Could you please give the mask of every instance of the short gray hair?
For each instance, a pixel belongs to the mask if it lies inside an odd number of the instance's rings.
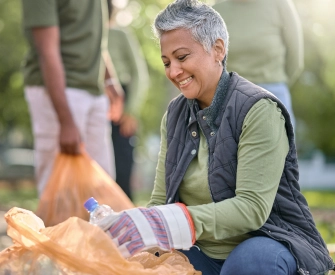
[[[197,0],[175,0],[174,2],[169,4],[165,9],[159,12],[154,22],[153,29],[155,35],[159,40],[164,32],[182,28],[190,30],[195,40],[201,44],[208,53],[213,46],[218,38],[224,41],[226,56],[224,60],[224,66],[227,57],[228,49],[229,37],[226,25],[220,14],[211,7]]]

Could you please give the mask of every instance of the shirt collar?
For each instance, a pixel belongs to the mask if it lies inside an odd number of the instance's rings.
[[[216,127],[215,121],[219,114],[223,104],[225,97],[227,93],[230,76],[226,70],[223,70],[222,74],[218,83],[211,105],[202,110],[204,114],[207,118],[206,121],[212,130],[216,131],[218,127],[217,125]],[[195,111],[197,114],[200,110],[197,100],[193,99],[189,100],[188,99],[188,103],[189,107]]]

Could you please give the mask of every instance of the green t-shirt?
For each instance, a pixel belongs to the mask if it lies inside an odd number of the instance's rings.
[[[229,46],[227,64],[227,70],[237,72],[238,74],[255,83],[271,83],[284,82],[290,85],[293,84],[303,69],[303,45],[302,32],[298,15],[294,6],[292,0],[225,0],[212,6],[223,18],[226,24],[229,35]]]
[[[32,28],[37,27],[43,27],[58,26],[60,30],[60,43],[61,55],[65,72],[66,82],[66,86],[86,90],[93,94],[99,94],[103,93],[103,83],[105,71],[105,66],[102,57],[102,51],[107,49],[107,40],[108,30],[107,23],[108,19],[107,4],[106,0],[22,0],[23,16],[23,28],[30,47],[23,64],[24,81],[26,85],[34,85],[43,86],[43,80],[39,64],[37,51],[34,45],[32,34]]]
[[[268,99],[262,99],[253,106],[245,117],[238,147],[238,163],[236,179],[236,196],[217,203],[212,202],[208,184],[208,148],[205,136],[201,132],[200,139],[200,144],[197,157],[193,159],[187,170],[179,189],[180,200],[185,203],[193,219],[196,231],[196,244],[210,257],[217,259],[225,259],[238,244],[249,237],[248,232],[259,229],[266,221],[270,213],[279,184],[284,166],[285,159],[289,149],[288,140],[285,128],[285,120],[276,103]],[[166,195],[165,178],[165,159],[167,147],[166,113],[162,119],[161,130],[161,144],[155,179],[154,189],[148,207],[165,204]]]

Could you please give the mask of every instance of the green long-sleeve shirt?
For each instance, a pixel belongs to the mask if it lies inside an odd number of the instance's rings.
[[[223,18],[226,24],[229,35],[229,47],[227,65],[228,71],[234,71],[249,80],[255,83],[271,83],[284,82],[289,85],[293,84],[303,69],[303,41],[300,21],[292,0],[225,0],[212,6]]]
[[[146,62],[139,44],[135,36],[125,28],[114,27],[109,29],[109,35],[108,48],[112,61],[121,84],[126,87],[127,91],[125,106],[125,112],[134,115],[138,115],[141,106],[145,98],[147,90],[149,86],[149,76]]]
[[[179,189],[180,200],[186,204],[195,224],[197,244],[210,258],[225,259],[236,245],[249,237],[248,232],[258,229],[264,224],[270,213],[278,187],[284,164],[289,148],[285,127],[285,120],[277,104],[268,99],[262,99],[253,106],[245,118],[238,148],[238,162],[236,182],[236,197],[216,203],[212,202],[208,184],[208,149],[205,136],[201,133],[198,154],[189,166]],[[167,148],[166,113],[161,122],[161,144],[156,172],[154,189],[148,207],[165,204],[166,193],[165,180],[165,159]]]

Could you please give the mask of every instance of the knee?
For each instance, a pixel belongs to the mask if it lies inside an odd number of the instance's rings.
[[[220,274],[231,274],[238,275],[246,274],[250,275],[255,274],[259,275],[268,274],[278,274],[276,275],[285,274],[296,274],[296,263],[294,258],[288,249],[280,243],[269,238],[263,237],[254,237],[243,242],[232,251],[226,260]]]

